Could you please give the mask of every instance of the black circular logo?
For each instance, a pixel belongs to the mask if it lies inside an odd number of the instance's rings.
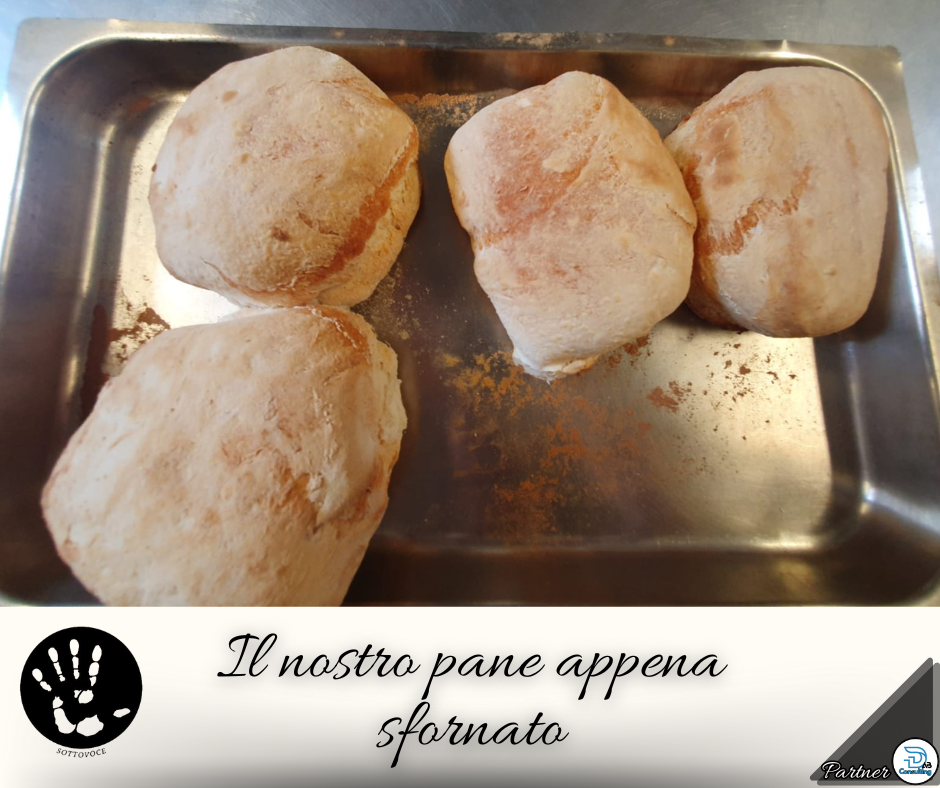
[[[127,729],[135,717],[141,701],[142,691],[141,675],[135,658],[121,641],[104,631],[87,627],[72,627],[52,634],[33,649],[23,669],[20,688],[24,710],[35,728],[50,741],[67,748],[84,749],[99,747],[112,741]]]

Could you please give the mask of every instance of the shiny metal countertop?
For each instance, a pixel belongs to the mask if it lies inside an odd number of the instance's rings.
[[[935,31],[940,29],[940,4],[932,0],[713,0],[584,0],[575,3],[568,0],[357,0],[216,0],[148,2],[140,0],[6,0],[0,7],[0,85],[4,86],[18,24],[28,17],[92,18],[209,23],[388,28],[426,30],[493,32],[613,32],[765,40],[787,40],[827,44],[890,45],[901,51],[911,117],[922,170],[932,228],[940,228],[940,86],[936,81],[940,60]],[[18,128],[5,103],[0,108],[0,211],[5,217],[19,140]]]

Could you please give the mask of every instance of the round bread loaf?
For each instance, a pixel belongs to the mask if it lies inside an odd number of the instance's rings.
[[[237,304],[286,306],[316,303],[350,306],[367,298],[395,261],[419,205],[418,134],[413,122],[379,88],[342,57],[311,47],[296,47],[229,64],[194,89],[171,124],[155,165],[149,194],[159,256],[169,271],[182,281],[216,291]]]
[[[491,300],[514,345],[514,359],[531,374],[549,379],[577,372],[591,366],[598,356],[644,334],[681,304],[687,294],[692,262],[692,236],[697,218],[677,168],[652,125],[611,83],[597,76],[571,71],[549,82],[498,101],[478,113],[456,132],[445,155],[445,169],[455,211],[472,240],[476,278]]]
[[[105,603],[124,605],[323,605],[340,603],[386,508],[388,484],[406,422],[397,377],[397,359],[361,317],[333,307],[252,310],[216,324],[179,328],[160,334],[133,355],[120,375],[105,386],[91,415],[73,436],[43,491],[42,508],[60,554],[81,581]]]
[[[680,166],[700,219],[695,238],[695,265],[687,304],[701,317],[720,326],[745,328],[776,337],[822,336],[850,327],[864,314],[873,295],[881,253],[887,206],[888,143],[881,111],[867,88],[854,78],[835,70],[813,67],[793,67],[745,73],[700,107],[667,138],[666,144]]]

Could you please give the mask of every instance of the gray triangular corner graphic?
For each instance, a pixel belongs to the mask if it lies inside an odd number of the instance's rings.
[[[934,743],[934,733],[940,726],[936,725],[936,714],[940,712],[940,703],[936,702],[940,684],[940,665],[928,659],[828,758],[823,763],[838,761],[843,767],[862,766],[873,768],[885,766],[892,770],[893,752],[899,744],[909,738],[922,738]],[[809,778],[821,785],[849,784],[861,781],[824,779],[821,765]],[[892,771],[892,778],[869,781],[869,784],[896,785],[904,784]],[[940,785],[940,770],[938,770],[925,785]]]

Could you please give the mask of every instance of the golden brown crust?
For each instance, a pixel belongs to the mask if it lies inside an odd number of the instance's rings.
[[[132,356],[122,374],[107,384],[91,416],[71,439],[43,492],[43,511],[59,550],[79,579],[105,602],[113,604],[339,604],[387,504],[388,479],[398,454],[404,423],[394,352],[378,341],[366,321],[339,308],[322,307],[249,311],[223,323],[176,329],[161,334]]]
[[[179,279],[220,292],[237,303],[287,306],[316,302],[351,305],[367,297],[395,261],[419,203],[420,185],[417,174],[418,134],[412,121],[360,72],[340,57],[311,47],[296,47],[228,65],[196,88],[171,124],[155,166],[150,195],[159,254],[167,268]]]
[[[875,287],[887,206],[887,139],[879,108],[865,87],[849,76],[829,69],[804,67],[772,69],[744,74],[711,100],[702,105],[667,138],[666,143],[678,163],[700,219],[695,238],[695,262],[687,304],[701,317],[723,327],[743,327],[774,336],[820,336],[841,330],[856,322],[866,309]]]

